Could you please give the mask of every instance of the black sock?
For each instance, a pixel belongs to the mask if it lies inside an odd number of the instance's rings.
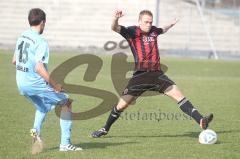
[[[110,128],[113,123],[118,119],[121,114],[122,111],[117,110],[116,106],[114,107],[113,108],[110,114],[106,123],[104,127],[106,131],[109,131]]]
[[[199,124],[200,124],[200,120],[203,118],[201,114],[199,113],[197,109],[195,109],[190,101],[187,100],[189,99],[184,98],[179,102],[178,102],[180,109],[185,113],[191,117]]]

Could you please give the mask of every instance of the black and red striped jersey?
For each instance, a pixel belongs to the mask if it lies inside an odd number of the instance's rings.
[[[146,71],[153,71],[160,70],[160,57],[158,48],[157,39],[158,35],[162,34],[163,33],[163,29],[152,26],[151,30],[147,34],[142,32],[139,26],[133,26],[127,27],[121,26],[120,34],[127,40],[129,44],[134,57],[135,63],[135,70]]]

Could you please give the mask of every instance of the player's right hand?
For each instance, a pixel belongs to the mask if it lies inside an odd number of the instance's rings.
[[[62,91],[63,91],[63,89],[62,85],[58,84],[56,84],[53,86],[53,90],[54,89],[56,93],[58,93]]]
[[[122,13],[122,10],[116,10],[114,14],[114,17],[117,19],[121,18],[121,17],[125,15]]]

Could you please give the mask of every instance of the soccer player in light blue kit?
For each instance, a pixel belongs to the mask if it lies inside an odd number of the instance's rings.
[[[50,78],[47,67],[49,59],[49,49],[48,44],[41,35],[44,29],[46,20],[46,15],[44,11],[38,8],[34,8],[29,11],[28,20],[30,25],[30,29],[22,33],[18,40],[17,40],[15,52],[13,58],[12,63],[16,65],[16,77],[17,85],[21,95],[23,95],[36,107],[35,119],[33,127],[30,131],[33,138],[34,144],[38,143],[38,150],[32,150],[32,153],[38,153],[42,151],[42,141],[40,137],[40,133],[42,125],[47,113],[48,112],[53,109],[57,106],[61,106],[60,122],[61,130],[61,142],[59,150],[62,151],[75,151],[82,150],[82,148],[72,145],[70,141],[72,121],[71,118],[71,106],[72,100],[68,98],[67,94],[64,93],[61,85],[56,83],[53,79]]]

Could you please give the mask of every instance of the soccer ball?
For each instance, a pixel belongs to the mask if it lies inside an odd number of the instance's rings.
[[[205,130],[203,130],[199,135],[199,143],[204,144],[215,144],[217,141],[217,135],[213,130],[209,129]]]

